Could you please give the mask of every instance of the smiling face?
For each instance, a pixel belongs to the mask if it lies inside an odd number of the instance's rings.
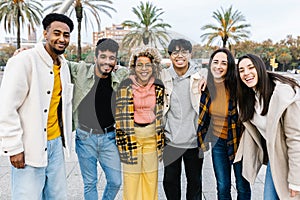
[[[149,58],[145,56],[141,56],[137,58],[136,63],[134,68],[137,80],[138,83],[144,86],[147,85],[153,73],[153,65],[151,62],[150,58]]]
[[[243,58],[239,63],[238,67],[239,75],[242,81],[246,86],[250,88],[255,89],[256,86],[258,82],[258,76],[257,71],[251,60],[248,58]]]
[[[223,52],[218,52],[220,53],[216,53],[213,58],[211,64],[210,69],[215,81],[217,82],[221,82],[225,80],[225,76],[227,72],[228,67],[228,63],[227,54]]]
[[[171,53],[170,58],[170,59],[172,62],[174,69],[175,70],[177,74],[182,75],[188,70],[188,65],[191,54],[190,54],[189,50],[181,49],[177,46],[175,50]]]
[[[117,60],[116,56],[116,52],[112,52],[108,50],[104,51],[99,50],[98,56],[94,58],[94,59],[96,66],[95,72],[98,77],[102,78],[106,78],[112,71],[116,64]]]
[[[48,53],[53,57],[64,53],[65,50],[69,44],[70,38],[70,30],[69,26],[65,23],[57,21],[55,21],[50,24],[50,25],[43,33],[46,41],[46,45],[45,46]]]

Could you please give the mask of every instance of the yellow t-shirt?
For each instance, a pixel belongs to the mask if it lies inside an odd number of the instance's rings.
[[[53,89],[52,94],[49,111],[48,117],[47,128],[47,139],[50,140],[54,139],[60,136],[61,134],[59,125],[58,120],[58,106],[60,102],[61,96],[62,86],[61,88],[60,71],[60,66],[56,65],[53,66],[54,78],[54,85]]]

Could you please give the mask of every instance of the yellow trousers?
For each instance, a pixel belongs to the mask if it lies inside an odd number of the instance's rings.
[[[156,148],[155,123],[144,127],[135,127],[135,131],[137,142],[137,155],[138,159],[136,165],[123,164],[123,182],[124,180],[123,189],[123,200],[158,200],[158,160]]]

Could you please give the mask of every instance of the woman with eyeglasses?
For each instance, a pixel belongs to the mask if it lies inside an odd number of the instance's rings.
[[[157,77],[160,71],[161,56],[157,49],[149,47],[143,47],[136,50],[131,56],[129,64],[131,70],[131,74],[128,79],[122,81],[116,95],[116,138],[121,160],[123,163],[123,177],[124,181],[123,190],[123,200],[158,200],[158,162],[161,157],[162,149],[164,145],[164,128],[162,120],[164,87],[163,84]]]
[[[239,58],[237,66],[238,72],[237,89],[240,118],[244,123],[245,129],[236,158],[237,161],[242,159],[243,163],[243,175],[253,184],[262,164],[267,164],[264,191],[264,200],[275,200],[279,199],[286,200],[299,200],[300,182],[300,125],[299,121],[300,107],[300,86],[295,80],[278,74],[267,71],[264,63],[257,55],[247,54]]]
[[[242,162],[233,163],[235,155],[239,146],[239,142],[242,135],[243,127],[238,117],[236,93],[235,59],[229,50],[224,48],[222,48],[213,52],[210,57],[207,83],[207,87],[200,97],[200,108],[198,133],[200,146],[203,151],[208,151],[208,142],[211,142],[213,167],[217,185],[217,192],[218,200],[225,200],[232,199],[231,194],[231,174],[232,168],[235,176],[235,183],[237,191],[237,199],[250,200],[251,198],[251,191],[249,182],[242,176]]]

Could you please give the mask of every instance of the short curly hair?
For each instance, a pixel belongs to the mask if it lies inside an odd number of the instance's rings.
[[[55,21],[58,21],[64,23],[68,25],[70,29],[70,32],[72,32],[74,28],[74,25],[72,20],[67,16],[63,14],[55,13],[51,13],[47,15],[46,15],[44,19],[42,21],[43,26],[44,30],[47,30],[48,27],[50,27],[51,23]]]
[[[136,61],[138,58],[139,57],[148,57],[153,65],[153,73],[154,77],[158,77],[160,73],[161,69],[161,63],[162,57],[160,53],[156,48],[147,46],[143,46],[145,47],[142,47],[135,49],[131,55],[129,62],[130,74],[135,74],[135,69]]]

